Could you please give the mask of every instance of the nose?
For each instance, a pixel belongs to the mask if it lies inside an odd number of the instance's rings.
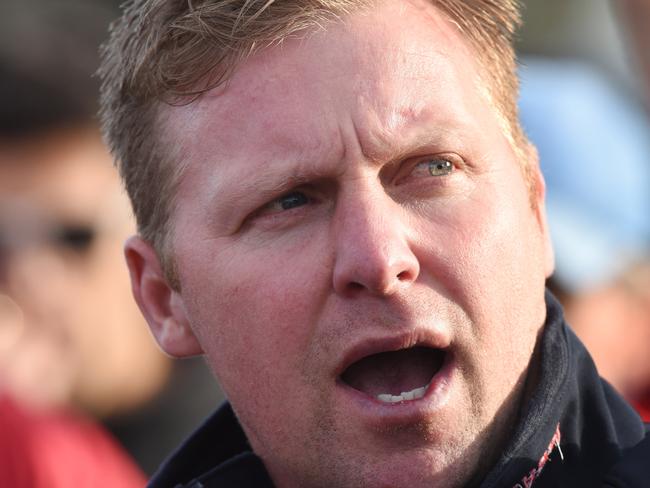
[[[356,194],[350,198],[342,197],[338,202],[335,217],[335,259],[333,271],[333,286],[336,293],[348,297],[365,293],[377,296],[390,296],[417,280],[420,270],[420,264],[411,247],[408,223],[404,209],[381,189]]]

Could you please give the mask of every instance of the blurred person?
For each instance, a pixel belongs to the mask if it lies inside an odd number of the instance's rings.
[[[159,345],[174,357],[205,355],[229,399],[161,467],[149,486],[410,487],[646,486],[650,438],[638,415],[598,374],[589,355],[565,323],[561,307],[544,286],[555,265],[546,220],[544,184],[535,151],[522,132],[517,115],[517,82],[512,41],[519,19],[518,2],[436,0],[191,2],[139,0],[129,2],[104,51],[103,116],[106,130],[138,219],[138,232],[124,246],[134,295]]]
[[[144,475],[104,428],[92,419],[131,410],[150,400],[161,388],[169,375],[169,361],[152,343],[130,295],[127,275],[122,269],[121,243],[134,226],[128,205],[95,121],[97,82],[91,78],[97,61],[97,48],[113,12],[96,3],[25,1],[2,3],[0,19],[0,271],[0,479],[4,486],[33,487],[94,486],[143,486]]]
[[[140,405],[158,391],[166,376],[168,366],[165,359],[151,343],[149,335],[143,327],[129,291],[127,276],[122,268],[121,243],[132,228],[130,214],[109,157],[96,128],[62,126],[0,141],[0,243],[2,255],[2,292],[21,309],[23,324],[20,338],[1,360],[4,385],[24,401],[49,407],[74,404],[91,413],[103,416]]]
[[[132,227],[119,187],[96,129],[80,126],[19,135],[0,142],[0,302],[0,479],[4,486],[26,488],[83,486],[104,487],[140,487],[145,478],[130,458],[105,430],[89,417],[130,409],[149,399],[159,389],[167,368],[150,345],[150,340],[137,326],[124,274],[119,272],[121,235]]]
[[[556,268],[549,285],[563,303],[568,321],[592,354],[601,375],[636,405],[645,418],[650,421],[650,271],[650,123],[641,107],[617,88],[601,73],[583,62],[530,58],[525,60],[521,72],[522,81],[520,106],[522,123],[539,150],[541,167],[547,183],[547,205],[550,231],[554,246]]]

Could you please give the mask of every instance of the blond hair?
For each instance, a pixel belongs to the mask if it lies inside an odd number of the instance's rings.
[[[105,136],[114,155],[133,206],[140,234],[155,246],[170,281],[177,285],[167,240],[175,190],[182,168],[170,158],[160,138],[157,113],[162,104],[187,102],[225,81],[240,62],[258,50],[274,45],[301,32],[318,27],[376,3],[369,0],[131,0],[125,7],[123,16],[112,26],[110,39],[102,48],[102,63],[99,72],[102,79],[101,114]],[[525,140],[518,123],[516,102],[518,93],[513,37],[520,21],[518,0],[429,0],[459,28],[473,47],[484,69],[488,94],[503,117],[514,147],[523,147]]]

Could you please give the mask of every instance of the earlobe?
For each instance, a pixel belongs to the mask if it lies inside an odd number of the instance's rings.
[[[179,292],[172,288],[165,278],[159,258],[153,246],[139,236],[132,236],[125,242],[124,251],[126,260],[130,275],[133,295],[156,340],[165,353],[175,357],[184,357],[202,354],[202,349],[190,326],[182,298]]]

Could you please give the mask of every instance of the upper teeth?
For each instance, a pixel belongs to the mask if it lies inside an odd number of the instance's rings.
[[[426,391],[429,385],[425,385],[425,386],[418,388],[412,390],[407,392],[403,392],[399,395],[385,394],[379,394],[375,397],[379,400],[385,403],[395,403],[405,401],[415,400],[424,397]]]

